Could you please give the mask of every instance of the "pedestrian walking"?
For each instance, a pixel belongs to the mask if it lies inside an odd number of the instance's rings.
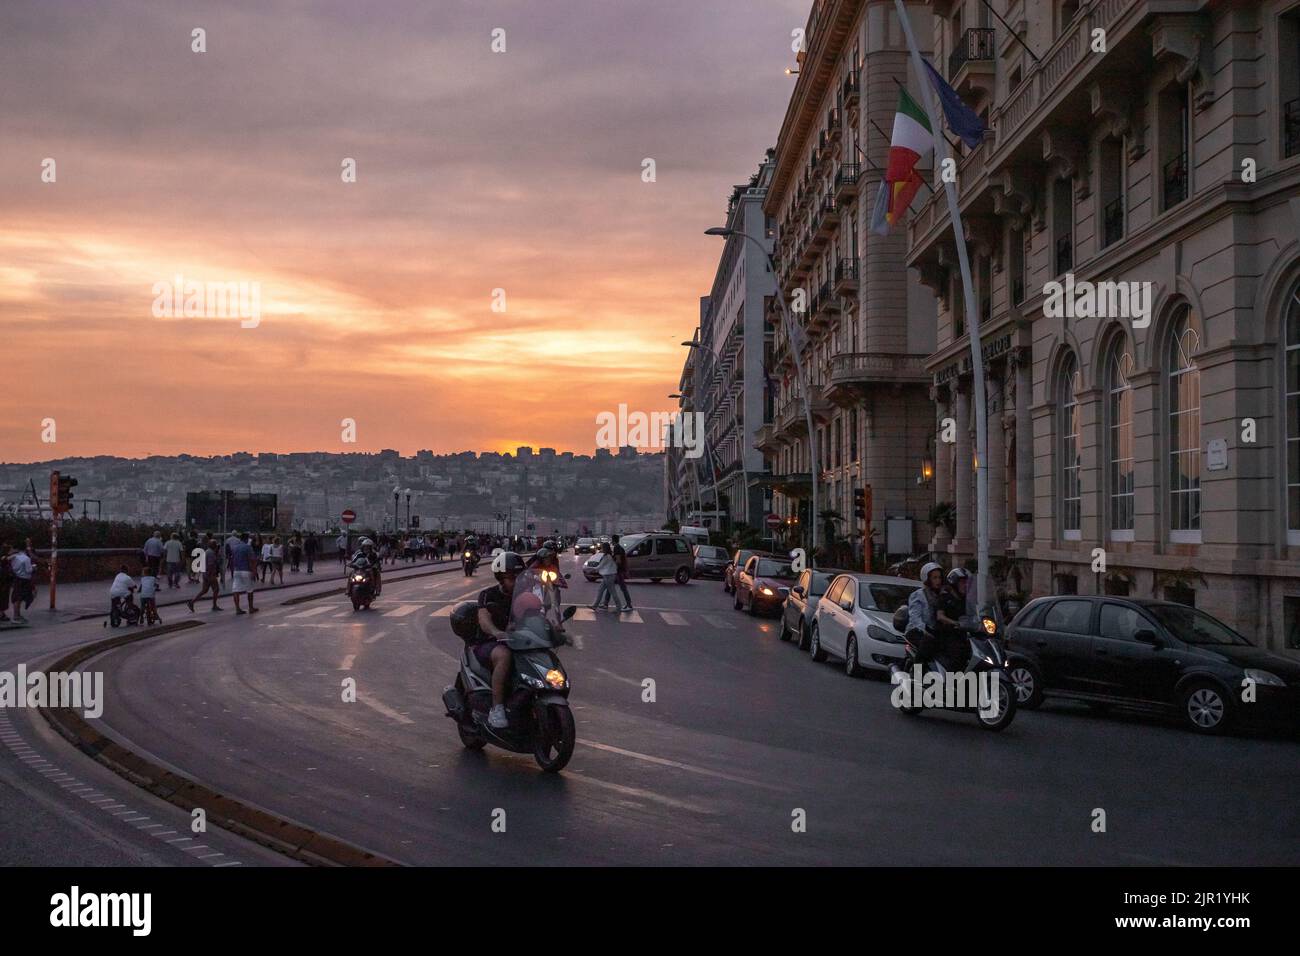
[[[146,564],[151,572],[156,575],[160,570],[165,550],[160,530],[154,530],[153,534],[147,540],[142,548],[142,555]]]
[[[611,597],[620,612],[623,610],[620,597],[616,588],[618,565],[613,556],[609,543],[602,543],[601,548],[601,557],[595,571],[600,577],[602,582],[596,598],[590,608],[594,609],[608,609]]]
[[[261,558],[260,569],[260,581],[265,584],[268,570],[272,568],[273,547],[271,540],[266,540],[257,551]],[[272,583],[274,583],[274,573],[272,569],[271,573],[272,579]]]
[[[314,561],[319,549],[319,542],[314,531],[309,532],[303,544],[303,549],[306,561],[306,574],[313,574]]]
[[[34,589],[33,582],[34,566],[29,550],[15,550],[10,559],[10,567],[12,576],[11,595],[13,613],[12,620],[21,624],[26,621],[22,614],[23,607],[29,607],[34,599]]]
[[[348,537],[346,530],[339,534],[336,540],[337,555],[340,565],[346,565],[347,561]]]
[[[292,573],[298,573],[300,569],[300,565],[302,552],[302,539],[300,534],[296,532],[290,537],[289,544],[289,557]]]
[[[203,598],[207,593],[211,593],[213,611],[223,610],[217,603],[221,585],[220,552],[214,539],[210,535],[205,543],[204,560],[204,572],[202,578],[202,586],[198,594],[187,602],[190,612],[194,613],[196,601]]]
[[[178,532],[173,532],[164,545],[164,559],[166,571],[168,589],[175,589],[180,587],[180,578],[182,566],[183,547]]]
[[[241,595],[247,595],[248,613],[255,613],[254,596],[256,577],[255,565],[256,561],[255,553],[248,541],[248,533],[242,533],[231,548],[231,562],[234,578],[232,592],[237,616],[246,613],[241,606]]]
[[[270,577],[273,584],[278,576],[279,584],[284,585],[283,573],[285,560],[283,541],[279,536],[274,536],[271,542],[271,566]]]
[[[614,534],[611,538],[613,555],[617,566],[616,582],[622,593],[624,606],[621,610],[629,612],[633,610],[632,602],[627,585],[628,571],[628,563],[626,551],[619,543],[619,536]]]
[[[6,622],[10,620],[8,613],[14,578],[11,563],[13,549],[10,545],[6,544],[0,547],[0,622]]]

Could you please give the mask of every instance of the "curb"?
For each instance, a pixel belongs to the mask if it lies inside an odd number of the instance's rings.
[[[403,864],[249,805],[190,778],[159,766],[100,733],[80,714],[70,708],[39,707],[40,714],[61,735],[78,749],[130,782],[189,813],[198,808],[204,809],[208,822],[311,866],[334,866],[397,867]],[[56,661],[45,670],[67,672],[106,652],[137,641],[204,626],[204,621],[186,620],[133,633],[119,635],[78,648]]]

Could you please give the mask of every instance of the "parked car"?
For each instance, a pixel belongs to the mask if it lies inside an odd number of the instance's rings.
[[[921,586],[918,580],[881,575],[844,573],[836,576],[817,604],[811,624],[808,650],[813,659],[819,662],[831,658],[842,661],[848,676],[861,676],[865,669],[888,673],[891,663],[903,661],[906,655],[903,635],[892,626],[893,613],[907,601],[912,592]]]
[[[837,572],[806,569],[800,575],[788,594],[783,606],[780,639],[785,642],[793,638],[800,649],[807,649],[813,616],[817,605]]]
[[[632,579],[648,579],[655,583],[670,578],[680,584],[687,584],[691,579],[694,566],[694,557],[691,546],[684,536],[667,532],[654,532],[624,536],[619,540],[627,555],[627,578]],[[600,557],[597,553],[583,563],[583,575],[590,581],[598,580],[594,572]]]
[[[703,544],[696,544],[694,548],[694,555],[693,576],[697,578],[710,577],[722,578],[729,558],[726,550],[722,547]]]
[[[748,560],[753,556],[760,555],[771,557],[776,557],[770,553],[757,549],[740,549],[735,552],[725,567],[723,573],[724,593],[734,594],[736,586],[735,579],[739,570],[743,568]]]
[[[797,577],[790,560],[766,555],[752,555],[735,576],[735,599],[734,606],[737,610],[744,609],[751,615],[775,613],[779,611]]]
[[[588,554],[596,553],[597,547],[595,540],[589,537],[582,537],[577,539],[574,548],[575,555]]]
[[[1008,628],[1008,672],[1020,706],[1033,708],[1049,696],[1081,700],[1100,710],[1115,705],[1176,715],[1188,729],[1201,733],[1222,733],[1237,723],[1283,723],[1293,728],[1300,724],[1300,662],[1266,651],[1206,612],[1174,602],[1107,596],[1064,595],[1034,599],[1017,615]],[[1248,686],[1255,701],[1243,701]]]

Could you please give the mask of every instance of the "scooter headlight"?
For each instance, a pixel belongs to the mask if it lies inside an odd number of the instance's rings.
[[[352,580],[356,583],[363,583],[365,580],[365,576],[360,574],[356,574]]]
[[[552,688],[559,689],[565,687],[567,682],[563,673],[557,669],[551,669],[546,672],[545,677],[546,681]]]
[[[985,632],[991,636],[996,634],[997,628],[996,622],[991,618],[982,618],[982,625]]]
[[[467,559],[470,558],[471,556],[470,552],[466,552],[463,557]]]

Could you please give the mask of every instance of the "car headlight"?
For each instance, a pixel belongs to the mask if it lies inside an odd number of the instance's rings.
[[[563,688],[566,684],[566,680],[564,674],[557,669],[551,669],[546,672],[545,679],[550,686],[557,689]]]
[[[1245,678],[1250,680],[1259,685],[1286,687],[1285,681],[1273,673],[1264,670],[1248,668],[1244,670]]]
[[[774,596],[774,591],[770,587],[764,586],[760,588],[760,592],[765,596]]]

